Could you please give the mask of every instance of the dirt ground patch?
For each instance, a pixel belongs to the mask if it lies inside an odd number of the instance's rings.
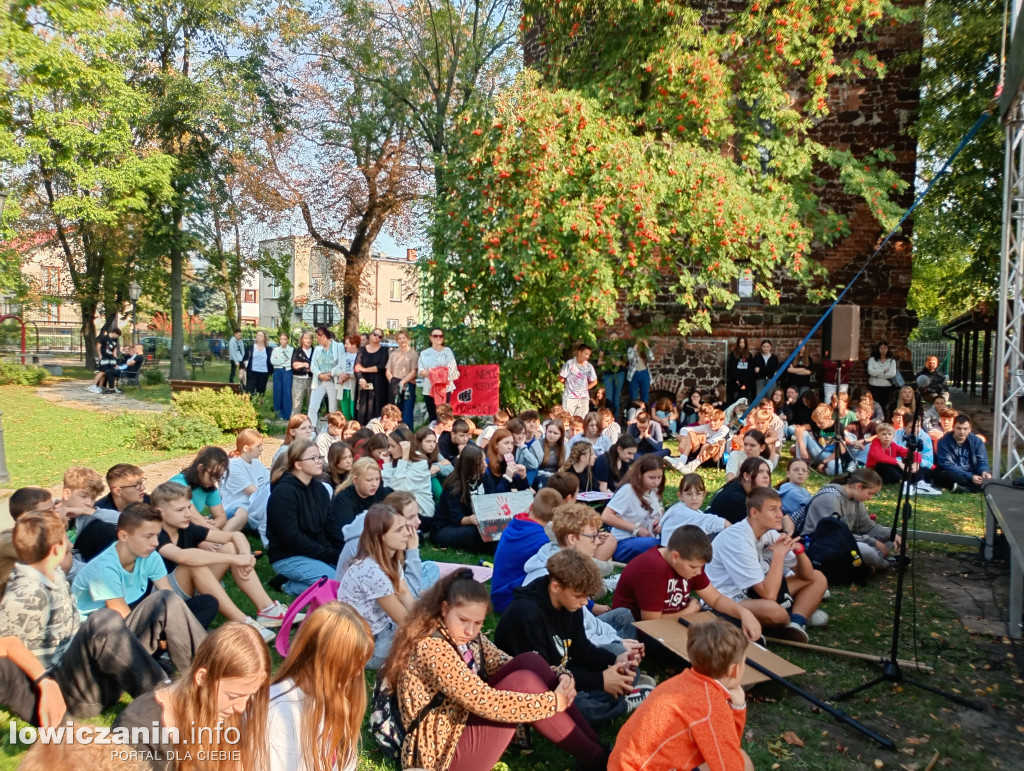
[[[84,409],[96,412],[112,412],[117,413],[127,410],[153,412],[161,412],[166,410],[167,405],[139,400],[130,397],[131,390],[126,394],[97,394],[85,390],[89,382],[72,379],[38,387],[35,392],[38,396],[48,401],[80,409]]]

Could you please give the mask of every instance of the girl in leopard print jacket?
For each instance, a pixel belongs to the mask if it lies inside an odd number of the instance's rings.
[[[576,694],[571,676],[554,672],[538,654],[526,653],[512,658],[500,650],[480,631],[489,607],[489,591],[464,568],[445,577],[420,598],[398,635],[380,675],[394,685],[403,723],[411,728],[402,746],[402,768],[418,767],[430,771],[467,771],[493,767],[515,734],[517,724],[533,724],[541,734],[577,759],[577,768],[605,769],[608,753],[572,702]]]

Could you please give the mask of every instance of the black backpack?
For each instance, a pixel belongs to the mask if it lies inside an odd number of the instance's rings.
[[[854,583],[864,583],[866,579],[866,568],[860,555],[857,543],[848,525],[837,514],[821,520],[811,536],[806,552],[814,567],[824,573],[830,586],[844,585]]]

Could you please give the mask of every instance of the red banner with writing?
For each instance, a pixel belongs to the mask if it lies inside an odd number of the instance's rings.
[[[468,365],[459,367],[460,375],[456,383],[451,402],[454,414],[458,416],[476,416],[493,415],[499,408],[499,365]]]

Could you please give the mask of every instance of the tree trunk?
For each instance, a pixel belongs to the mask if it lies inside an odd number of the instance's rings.
[[[84,347],[85,361],[84,365],[87,370],[94,370],[97,366],[96,346],[97,334],[94,321],[98,304],[93,298],[86,298],[79,301],[82,317],[81,329]]]
[[[176,210],[173,215],[174,219],[174,230],[169,251],[171,267],[170,277],[172,332],[170,369],[169,378],[174,379],[185,379],[185,365],[183,352],[184,340],[184,334],[182,313],[183,289],[183,271],[184,255],[181,248],[181,216],[180,211]]]

